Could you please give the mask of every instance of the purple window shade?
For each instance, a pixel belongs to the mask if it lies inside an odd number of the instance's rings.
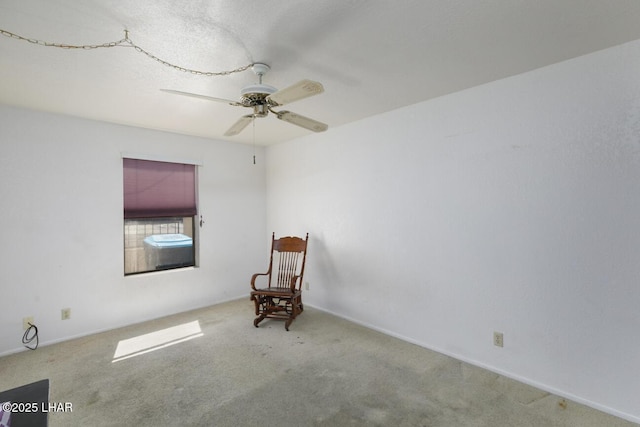
[[[193,216],[197,214],[195,191],[195,165],[123,158],[124,178],[124,219],[184,216]]]

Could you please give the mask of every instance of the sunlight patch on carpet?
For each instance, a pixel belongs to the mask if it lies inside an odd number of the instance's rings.
[[[144,354],[203,336],[200,326],[199,321],[193,321],[135,337],[125,340],[121,340],[118,344],[113,357],[112,363]]]

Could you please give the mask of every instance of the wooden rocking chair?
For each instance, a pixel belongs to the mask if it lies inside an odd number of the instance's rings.
[[[288,332],[291,323],[303,310],[302,297],[302,284],[307,250],[308,232],[305,239],[297,237],[283,237],[275,240],[275,232],[272,236],[272,243],[271,254],[268,271],[264,273],[255,273],[251,279],[251,299],[255,304],[255,313],[258,317],[254,321],[254,326],[258,327],[259,323],[267,317],[285,319],[285,328]],[[256,279],[260,276],[267,276],[266,288],[256,288]]]

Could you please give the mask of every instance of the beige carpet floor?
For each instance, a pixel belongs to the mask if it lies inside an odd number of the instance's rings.
[[[49,426],[61,426],[343,426],[533,426],[619,427],[636,425],[417,346],[371,330],[309,307],[285,332],[282,321],[266,319],[258,329],[252,326],[253,304],[247,298],[48,346],[0,358],[0,391],[46,378],[50,379],[50,401],[72,403],[73,411],[49,413]],[[47,333],[41,326],[41,336]]]

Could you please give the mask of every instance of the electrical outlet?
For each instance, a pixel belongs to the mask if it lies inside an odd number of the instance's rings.
[[[308,280],[306,283],[305,281],[305,290],[306,290],[308,291],[310,287]]]
[[[66,308],[61,310],[61,318],[62,320],[66,320],[70,319],[71,314],[71,310],[70,308]]]
[[[495,346],[502,347],[504,346],[503,332],[494,332],[493,338],[493,342]]]
[[[23,317],[23,330],[25,330],[29,329],[30,325],[30,324],[34,324],[34,318],[33,316]]]

